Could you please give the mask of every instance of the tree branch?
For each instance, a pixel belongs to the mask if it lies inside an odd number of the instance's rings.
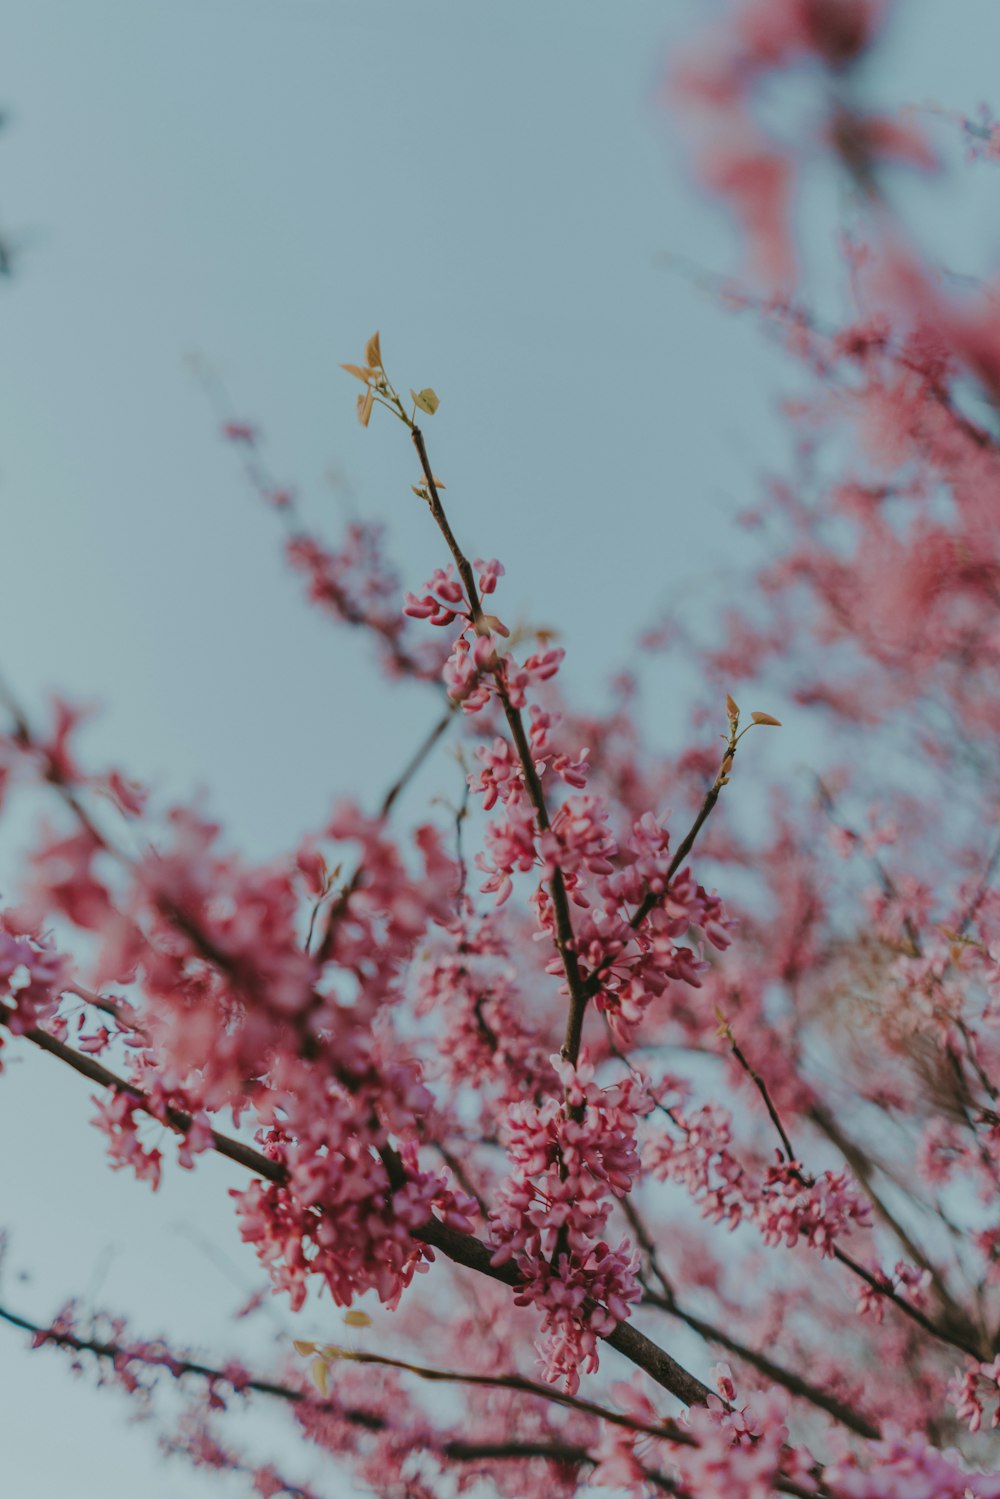
[[[189,1374],[217,1383],[230,1384],[236,1394],[246,1390],[293,1405],[304,1405],[372,1432],[388,1430],[388,1420],[379,1413],[356,1407],[344,1406],[297,1387],[257,1377],[239,1381],[222,1369],[170,1354],[155,1354],[125,1345],[89,1338],[44,1327],[12,1312],[0,1304],[0,1320],[32,1335],[36,1346],[50,1345],[92,1354],[120,1366],[136,1361],[154,1369],[162,1369],[176,1377]],[[462,1440],[450,1440],[439,1444],[426,1442],[427,1447],[450,1459],[469,1461],[541,1457],[562,1463],[577,1465],[592,1464],[596,1461],[584,1447],[556,1441],[495,1441],[480,1443]],[[635,1424],[615,1412],[583,1402],[591,1414],[599,1415],[617,1424],[631,1426]]]
[[[713,1392],[651,1340],[628,1323],[619,1323],[612,1332],[601,1337],[685,1405],[705,1404]],[[129,1095],[142,1110],[183,1136],[193,1124],[189,1115],[178,1109],[158,1110],[142,1091],[92,1057],[80,1053],[36,1027],[22,1032],[23,1038],[99,1085]],[[434,1218],[412,1232],[414,1238],[441,1252],[448,1259],[513,1288],[522,1283],[514,1264],[493,1265],[490,1248],[479,1240]],[[212,1129],[212,1147],[215,1152],[254,1173],[282,1186],[288,1179],[283,1166],[252,1147]],[[10,1027],[17,1013],[5,1003],[0,1001],[0,1022]],[[398,1158],[386,1164],[392,1178],[391,1165],[398,1165]]]
[[[556,863],[549,881],[555,925],[555,938],[569,989],[570,1005],[561,1056],[575,1064],[578,1058],[582,1037],[582,1025],[588,997],[575,949],[574,935],[564,877]],[[484,616],[473,569],[457,541],[443,506],[430,464],[422,431],[415,423],[408,423],[424,477],[430,511],[451,553],[468,598],[472,623],[478,634],[487,635],[491,633]],[[525,784],[540,832],[549,831],[551,826],[543,788],[534,761],[520,711],[511,702],[499,661],[493,673],[497,692],[517,754]]]

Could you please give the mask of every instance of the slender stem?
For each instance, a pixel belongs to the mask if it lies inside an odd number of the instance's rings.
[[[642,1302],[656,1307],[681,1321],[707,1341],[721,1346],[800,1398],[823,1410],[848,1428],[869,1439],[879,1439],[879,1428],[854,1408],[798,1374],[738,1340],[717,1326],[683,1308],[678,1302],[670,1282],[660,1265],[654,1238],[633,1202],[627,1197],[622,1200],[623,1210],[639,1244],[646,1256],[650,1270],[662,1286],[662,1294],[646,1287]]]
[[[404,768],[383,798],[379,811],[379,816],[384,819],[388,816],[397,799],[415,775],[454,719],[455,709],[450,705],[445,712],[435,723],[419,745]]]
[[[821,1104],[815,1104],[810,1108],[808,1117],[820,1129],[842,1154],[850,1167],[863,1183],[877,1214],[897,1239],[905,1254],[923,1270],[927,1271],[944,1310],[954,1322],[968,1321],[949,1289],[938,1266],[927,1255],[920,1244],[912,1237],[889,1207],[881,1193],[876,1190],[873,1179],[876,1171],[883,1169],[846,1135],[834,1117]]]
[[[701,830],[717,803],[723,786],[728,778],[721,767],[715,781],[707,793],[691,827],[676,849],[664,877],[663,889],[657,892],[649,890],[633,913],[628,924],[633,932],[638,932],[649,914],[669,895],[672,881],[688,857]],[[591,997],[600,989],[601,979],[616,960],[609,956],[590,971],[586,983],[586,996]],[[732,733],[721,762],[723,766],[736,754],[736,736]]]
[[[477,1203],[481,1215],[484,1221],[489,1218],[489,1208],[484,1198],[476,1188],[469,1175],[465,1164],[446,1146],[442,1143],[434,1141],[431,1146],[436,1149],[464,1192]]]
[[[896,1291],[837,1246],[832,1246],[833,1257],[893,1304],[908,1317],[941,1343],[958,1349],[977,1362],[984,1361],[988,1356],[984,1351],[961,1332],[949,1332],[938,1326],[918,1308],[901,1296]]]
[[[450,706],[433,725],[383,798],[378,814],[381,819],[387,818],[395,803],[454,719],[454,708]],[[364,867],[359,864],[348,882],[328,908],[321,938],[316,948],[314,955],[319,963],[324,964],[331,956],[338,923],[345,911],[351,897],[359,888],[364,875]],[[314,924],[310,923],[310,935]]]
[[[98,1358],[115,1362],[119,1367],[128,1362],[142,1363],[156,1369],[165,1369],[176,1377],[189,1374],[215,1382],[232,1384],[237,1393],[246,1390],[295,1405],[304,1405],[333,1414],[349,1423],[374,1432],[385,1430],[389,1422],[383,1414],[361,1408],[344,1406],[293,1386],[257,1377],[238,1382],[223,1370],[195,1361],[165,1353],[161,1355],[107,1341],[85,1338],[69,1332],[59,1332],[35,1323],[0,1306],[0,1320],[33,1335],[39,1346],[51,1345],[94,1354]],[[418,1440],[451,1459],[469,1461],[494,1459],[542,1457],[569,1464],[591,1464],[595,1462],[585,1448],[557,1441],[509,1442],[500,1440],[481,1443],[452,1439],[437,1445],[421,1436]],[[629,1419],[594,1405],[589,1412],[619,1424],[635,1426]],[[554,1392],[539,1388],[548,1399],[555,1399]],[[580,1402],[581,1407],[590,1407],[590,1402]],[[573,1403],[564,1398],[557,1403]]]
[[[977,1361],[987,1357],[962,1330],[949,1331],[937,1325],[916,1306],[898,1293],[883,1278],[872,1273],[834,1243],[831,1247],[832,1257],[849,1269],[870,1287],[895,1305],[907,1316],[939,1341],[959,1349]],[[815,1185],[815,1179],[804,1171],[794,1152],[763,1079],[751,1070],[727,1026],[728,1038],[738,1062],[749,1074],[762,1094],[770,1116],[789,1156],[789,1162],[798,1180],[807,1188]]]
[[[167,1354],[160,1356],[121,1345],[48,1329],[0,1306],[0,1320],[32,1334],[40,1346],[49,1344],[91,1354],[118,1363],[135,1361],[167,1370],[176,1376],[187,1374],[233,1385],[234,1390],[248,1389],[262,1395],[325,1412],[367,1431],[382,1432],[389,1424],[385,1415],[361,1408],[343,1406],[296,1387],[253,1377],[238,1387],[224,1370]],[[350,1352],[351,1361],[398,1368],[429,1380],[506,1387],[547,1400],[630,1430],[679,1445],[697,1446],[696,1439],[670,1419],[659,1425],[644,1423],[599,1405],[516,1376],[484,1376],[429,1369],[382,1356]],[[414,1434],[414,1444],[456,1461],[481,1461],[542,1459],[573,1466],[595,1466],[598,1460],[586,1447],[555,1440],[498,1440],[478,1442],[452,1438],[437,1444],[424,1433]],[[644,1477],[653,1487],[682,1499],[697,1499],[673,1480],[652,1469],[644,1468]],[[805,1499],[816,1499],[824,1491],[806,1490],[791,1480],[778,1477],[778,1490]]]
[[[155,1107],[142,1091],[92,1057],[77,1051],[37,1027],[17,1033],[32,1044],[63,1062],[81,1075],[101,1086],[132,1097],[143,1111],[181,1135],[187,1135],[193,1122],[190,1115],[179,1109],[169,1108],[164,1112]],[[212,1149],[220,1155],[249,1170],[275,1181],[284,1181],[285,1173],[281,1166],[253,1148],[212,1129]],[[8,1004],[0,1001],[0,1023],[12,1028],[17,1013]]]
[[[333,1358],[366,1365],[391,1368],[410,1373],[430,1382],[506,1388],[543,1399],[634,1431],[686,1446],[697,1445],[696,1439],[673,1420],[667,1419],[656,1424],[644,1422],[514,1373],[491,1375],[433,1368],[375,1353],[337,1348],[329,1350]],[[321,1358],[324,1354],[323,1344],[316,1344],[316,1350]]]
[[[788,1164],[796,1162],[798,1158],[763,1079],[752,1067],[737,1042],[727,1023],[726,1032],[733,1054],[759,1092],[772,1123],[781,1141]]]
[[[356,628],[367,628],[377,636],[396,667],[403,673],[440,687],[440,683],[428,677],[418,661],[407,652],[392,624],[374,614],[369,614],[329,575],[323,591],[344,624]],[[251,487],[269,509],[273,509],[275,497],[280,493],[283,502],[277,511],[291,541],[311,537],[291,489],[279,481],[262,458],[259,444],[253,443],[243,447],[245,473]],[[201,364],[196,373],[222,427],[234,422],[237,415],[228,391],[217,370]]]
[[[589,996],[578,962],[568,896],[562,871],[556,863],[549,881],[555,927],[555,939],[566,977],[570,998],[566,1032],[561,1054],[563,1058],[575,1064],[579,1057],[584,1016]],[[450,551],[468,598],[473,626],[479,634],[489,634],[472,566],[457,541],[442,503],[430,464],[422,431],[412,423],[410,429],[426,484],[429,509]],[[551,825],[544,793],[520,711],[512,704],[505,680],[502,664],[498,662],[493,674],[497,692],[517,754],[526,787],[540,832],[549,832]]]
[[[741,1342],[719,1326],[697,1316],[670,1299],[648,1290],[643,1299],[644,1303],[657,1307],[681,1321],[708,1341],[717,1344],[796,1396],[821,1409],[847,1428],[868,1439],[877,1440],[882,1436],[879,1427],[846,1403],[762,1353]]]

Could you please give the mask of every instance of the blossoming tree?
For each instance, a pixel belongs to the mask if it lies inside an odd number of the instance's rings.
[[[691,133],[700,180],[730,206],[751,251],[747,281],[719,289],[766,324],[803,368],[808,394],[786,408],[796,436],[796,477],[754,497],[745,522],[768,529],[768,561],[700,655],[706,701],[686,751],[665,761],[642,744],[627,682],[612,712],[581,712],[560,691],[561,648],[503,623],[503,565],[470,552],[431,461],[434,390],[401,390],[376,333],[355,366],[359,418],[376,440],[409,442],[418,468],[412,497],[440,538],[441,564],[430,580],[396,579],[376,528],[354,523],[336,546],[306,532],[291,494],[269,476],[253,426],[225,419],[255,486],[288,524],[287,558],[331,620],[366,633],[388,681],[420,682],[439,716],[377,808],[345,799],[286,858],[259,868],[194,807],[153,805],[138,780],[81,761],[72,706],[36,723],[5,691],[0,783],[8,799],[41,787],[53,813],[0,920],[0,1035],[90,1079],[111,1164],[157,1188],[165,1133],[185,1169],[213,1151],[231,1163],[233,1208],[275,1291],[331,1336],[290,1346],[282,1367],[251,1369],[68,1305],[49,1325],[33,1325],[4,1301],[0,1314],[46,1348],[149,1402],[168,1379],[184,1390],[188,1410],[168,1443],[200,1466],[243,1473],[261,1495],[317,1493],[280,1465],[247,1459],[226,1418],[247,1402],[283,1403],[302,1438],[330,1457],[330,1488],[345,1471],[378,1495],[672,1493],[686,1498],[999,1499],[1000,1464],[986,1435],[1000,1400],[1000,895],[996,894],[1000,631],[1000,312],[988,286],[958,296],[920,254],[893,204],[894,173],[938,169],[930,130],[963,135],[972,157],[1000,158],[1000,131],[986,114],[954,120],[879,115],[862,93],[862,71],[889,14],[883,0],[745,0],[672,70],[669,105]],[[829,327],[797,295],[792,209],[797,175],[831,161],[850,190],[855,227],[842,245],[853,305]],[[828,753],[808,784],[765,791],[773,715],[746,705],[765,682],[767,705],[822,725]],[[469,768],[462,800],[413,826],[396,805],[416,770],[447,735],[461,741]],[[794,71],[821,105],[786,141],[771,126],[767,98]],[[682,617],[649,634],[648,649],[684,637]]]

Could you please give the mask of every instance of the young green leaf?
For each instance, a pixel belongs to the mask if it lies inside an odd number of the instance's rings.
[[[439,407],[439,399],[433,389],[428,387],[416,392],[411,387],[410,394],[417,408],[429,415],[433,415]]]
[[[316,1357],[310,1367],[310,1376],[313,1383],[320,1394],[325,1397],[328,1391],[329,1371],[329,1365],[323,1357]]]

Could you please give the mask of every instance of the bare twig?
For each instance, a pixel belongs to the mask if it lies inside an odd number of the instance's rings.
[[[322,1358],[326,1352],[333,1360],[344,1360],[365,1365],[384,1367],[410,1373],[429,1382],[505,1388],[546,1400],[631,1430],[680,1445],[693,1446],[698,1444],[692,1434],[669,1418],[655,1424],[644,1422],[589,1401],[513,1373],[493,1375],[433,1368],[375,1353],[337,1348],[328,1349],[321,1343],[316,1343],[316,1352]]]

